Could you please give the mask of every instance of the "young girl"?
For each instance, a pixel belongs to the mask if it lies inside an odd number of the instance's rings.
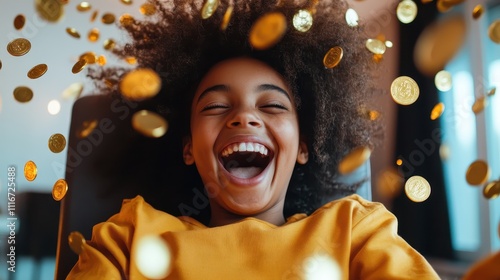
[[[162,79],[162,91],[148,103],[164,110],[170,126],[166,136],[177,141],[180,155],[187,166],[196,170],[197,177],[182,178],[186,183],[179,192],[191,190],[193,182],[205,191],[210,201],[209,218],[204,222],[188,217],[176,217],[154,209],[140,196],[125,201],[120,212],[105,222],[94,226],[92,240],[83,245],[78,261],[67,279],[143,279],[153,276],[141,267],[139,257],[144,238],[154,236],[166,243],[171,257],[168,268],[153,277],[160,279],[306,279],[324,260],[338,268],[342,279],[438,279],[437,275],[423,257],[397,235],[397,221],[381,204],[367,201],[354,194],[357,184],[349,186],[337,182],[337,169],[340,159],[350,150],[359,146],[373,147],[372,136],[379,129],[359,112],[370,91],[370,66],[373,61],[365,48],[362,27],[352,28],[345,23],[346,3],[335,0],[309,1],[282,1],[256,0],[222,1],[211,16],[202,18],[203,2],[183,0],[152,1],[158,12],[154,19],[125,26],[133,41],[115,52],[121,57],[134,56],[138,62],[138,67],[154,69]],[[248,40],[254,22],[270,13],[277,13],[286,19],[286,31],[277,41],[262,48]],[[125,69],[109,69],[100,73],[93,73],[102,91],[118,91],[117,85]],[[300,10],[308,11],[313,18],[311,29],[298,31],[291,22]],[[335,46],[343,48],[343,58],[336,67],[326,68],[322,61],[326,53]],[[228,8],[233,10],[227,26],[223,26],[225,15]],[[324,205],[324,197],[340,197]]]

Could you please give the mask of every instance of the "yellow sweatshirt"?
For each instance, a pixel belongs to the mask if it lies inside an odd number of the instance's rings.
[[[321,267],[319,260],[329,259],[339,266],[342,279],[440,279],[425,259],[397,234],[397,220],[382,204],[367,201],[355,194],[329,203],[320,208],[310,215],[298,214],[291,216],[284,225],[278,226],[253,218],[246,218],[233,224],[210,228],[189,217],[176,217],[155,209],[138,196],[130,200],[124,200],[121,211],[105,222],[96,225],[93,229],[92,240],[86,243],[77,263],[66,279],[147,279],[141,274],[133,257],[138,249],[137,243],[141,238],[152,234],[160,237],[168,244],[171,254],[170,272],[165,279],[306,279],[306,274]]]

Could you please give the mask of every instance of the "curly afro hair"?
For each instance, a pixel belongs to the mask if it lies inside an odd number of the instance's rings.
[[[374,147],[373,136],[380,126],[377,122],[371,121],[359,112],[373,88],[370,67],[374,62],[370,53],[364,46],[363,27],[348,27],[344,15],[349,6],[342,0],[301,1],[269,0],[220,0],[219,6],[212,16],[207,19],[201,18],[202,0],[149,0],[157,9],[155,15],[142,20],[134,20],[130,23],[122,26],[130,36],[131,41],[112,50],[120,58],[132,56],[137,59],[137,67],[154,69],[162,78],[162,91],[153,99],[145,101],[165,115],[169,123],[169,130],[166,136],[177,144],[178,156],[182,158],[182,138],[189,134],[189,113],[191,101],[197,85],[206,72],[219,61],[234,57],[246,56],[265,62],[281,74],[290,85],[296,99],[301,132],[308,144],[310,153],[309,162],[302,166],[296,165],[287,193],[284,212],[285,216],[300,212],[309,213],[322,205],[324,196],[341,196],[355,192],[358,184],[344,185],[337,182],[337,168],[340,160],[348,151],[358,146]],[[286,33],[276,45],[264,50],[256,50],[249,42],[249,31],[256,20],[268,12],[279,12],[286,16],[288,26]],[[89,74],[96,82],[98,90],[110,93],[118,93],[118,82],[127,69],[116,67],[103,69],[91,69]],[[301,32],[293,28],[292,21],[295,14],[302,9],[313,11],[314,23],[308,32]],[[328,69],[323,65],[323,59],[328,50],[338,45],[344,50],[342,60],[336,68]],[[185,176],[184,185],[179,184],[179,192],[191,190],[185,184],[196,184],[203,190],[201,180]],[[226,10],[229,6],[233,7],[232,17],[227,28],[222,31],[221,24]]]

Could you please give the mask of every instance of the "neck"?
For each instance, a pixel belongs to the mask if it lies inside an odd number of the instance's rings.
[[[283,225],[285,223],[285,219],[283,213],[283,202],[279,203],[264,211],[253,215],[241,215],[231,212],[226,209],[222,207],[216,202],[210,203],[211,207],[211,217],[209,225],[211,227],[222,226],[234,223],[246,218],[251,217],[262,220],[277,226]]]

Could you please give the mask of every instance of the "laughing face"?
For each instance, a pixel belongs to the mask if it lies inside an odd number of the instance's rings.
[[[228,220],[252,216],[277,224],[284,218],[282,214],[285,196],[295,163],[306,164],[308,157],[307,146],[300,140],[297,111],[292,93],[281,75],[264,63],[250,58],[234,58],[221,62],[213,67],[200,82],[193,99],[191,110],[191,135],[184,147],[184,157],[186,164],[195,164],[209,194],[212,212],[212,224],[221,224],[224,216]]]

